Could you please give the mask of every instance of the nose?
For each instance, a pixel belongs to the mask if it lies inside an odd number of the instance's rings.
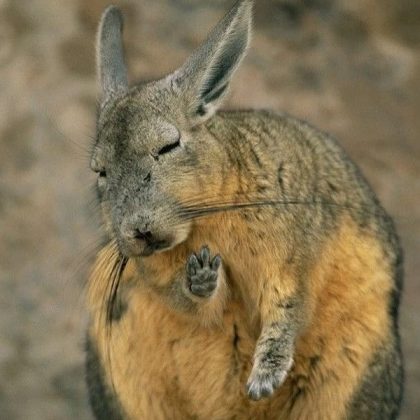
[[[141,241],[152,241],[153,237],[152,231],[149,220],[140,219],[139,217],[133,217],[131,218],[127,218],[121,222],[120,228],[121,236],[127,240],[133,240],[133,239]]]
[[[143,240],[149,243],[153,240],[153,234],[148,230],[143,230],[136,228],[134,231],[134,238],[141,240]]]
[[[168,247],[171,242],[171,238],[158,230],[154,229],[149,220],[147,221],[136,218],[131,219],[127,219],[122,222],[120,229],[120,240],[119,242],[123,253],[125,253],[130,256],[137,255],[141,255],[146,256],[150,255],[154,252]]]

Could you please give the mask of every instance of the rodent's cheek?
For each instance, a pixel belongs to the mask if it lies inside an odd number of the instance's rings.
[[[191,221],[187,223],[184,223],[178,226],[173,233],[173,241],[172,246],[175,246],[185,241],[188,237],[191,231],[192,225]]]

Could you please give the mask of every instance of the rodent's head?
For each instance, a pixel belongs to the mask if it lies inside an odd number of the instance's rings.
[[[195,51],[181,68],[163,79],[129,88],[121,38],[122,18],[120,11],[114,5],[107,8],[103,15],[99,28],[97,46],[98,73],[102,92],[97,125],[97,135],[91,159],[91,169],[98,173],[97,187],[105,224],[109,233],[117,240],[121,252],[127,256],[147,255],[168,249],[184,241],[190,233],[191,223],[182,216],[182,203],[210,192],[220,171],[217,167],[217,155],[220,151],[220,144],[214,141],[208,133],[204,123],[212,117],[226,94],[229,82],[245,53],[249,40],[251,22],[252,2],[245,0],[239,2],[212,31],[205,42]]]

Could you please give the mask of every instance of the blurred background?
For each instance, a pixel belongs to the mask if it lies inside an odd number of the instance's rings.
[[[87,269],[97,242],[98,222],[92,205],[93,195],[90,190],[94,178],[88,168],[89,150],[94,134],[96,99],[94,44],[97,21],[109,0],[0,0],[0,410],[2,419],[90,419],[83,374],[83,346],[86,317],[84,294]],[[401,328],[406,368],[406,390],[402,419],[420,418],[420,219],[420,0],[256,0],[255,31],[251,49],[233,84],[227,107],[268,108],[287,111],[335,135],[366,174],[386,208],[395,218],[406,254],[406,278],[401,315]],[[113,0],[124,9],[126,17],[126,43],[131,80],[156,78],[177,68],[232,4],[234,0]]]

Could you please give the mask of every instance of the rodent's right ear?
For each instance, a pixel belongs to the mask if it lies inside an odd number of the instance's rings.
[[[110,5],[103,13],[98,29],[96,50],[97,52],[97,70],[101,91],[101,101],[104,102],[111,97],[118,95],[128,90],[127,70],[125,65],[122,39],[123,19],[121,11],[115,6]]]
[[[226,94],[231,79],[245,55],[250,40],[253,0],[239,0],[228,13],[210,33],[205,41],[189,58],[183,66],[172,75],[172,86],[176,88],[185,105],[187,114],[191,124],[196,125],[211,117],[220,106]]]

